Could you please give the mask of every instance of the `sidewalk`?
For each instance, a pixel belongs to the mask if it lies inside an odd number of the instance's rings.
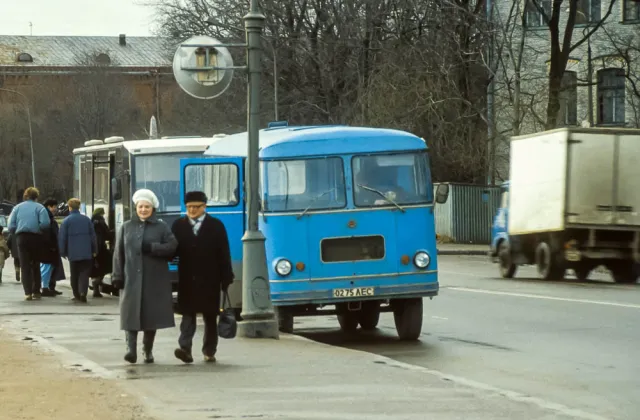
[[[479,244],[467,244],[445,243],[438,243],[437,246],[438,251],[438,255],[473,255],[486,256],[489,251],[489,245]]]
[[[127,395],[114,383],[99,379],[87,378],[63,368],[55,357],[31,346],[30,341],[18,342],[0,328],[0,407],[0,420],[36,419],[59,420],[79,420],[92,419],[97,420],[146,419],[150,420],[136,398]]]

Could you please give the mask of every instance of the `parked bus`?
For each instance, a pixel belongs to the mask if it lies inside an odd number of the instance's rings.
[[[421,333],[423,314],[423,298],[437,296],[439,288],[433,201],[446,202],[449,185],[441,184],[434,197],[426,142],[415,135],[396,130],[339,126],[305,127],[272,127],[260,131],[261,203],[259,227],[266,237],[266,251],[272,302],[277,309],[280,331],[292,332],[294,316],[336,314],[342,329],[350,333],[359,326],[366,330],[376,328],[381,312],[393,312],[397,331],[401,339],[417,339]],[[205,151],[205,157],[181,159],[181,191],[202,190],[208,195],[207,212],[222,221],[227,227],[236,279],[230,290],[233,307],[241,308],[242,238],[246,225],[245,191],[243,185],[247,152],[247,133],[240,133],[215,140]]]
[[[110,137],[103,140],[89,140],[80,148],[73,150],[74,160],[74,196],[79,197],[82,203],[81,212],[90,217],[95,209],[102,207],[105,212],[105,219],[111,230],[117,232],[124,221],[130,219],[133,211],[131,198],[136,189],[145,188],[152,190],[158,197],[161,206],[157,209],[158,216],[170,225],[180,216],[182,201],[179,184],[180,158],[200,156],[213,139],[200,137],[164,137],[160,139],[136,140],[125,141],[123,137]],[[105,278],[104,292],[113,292],[110,286],[110,278]],[[173,276],[174,288],[177,281],[177,276],[174,272]],[[176,268],[176,264],[170,264],[173,272]]]

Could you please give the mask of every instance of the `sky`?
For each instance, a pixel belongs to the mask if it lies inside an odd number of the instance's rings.
[[[144,0],[0,0],[0,35],[55,35],[78,36],[117,36],[122,33],[131,36],[145,36],[152,35],[154,12],[153,7],[140,5]]]

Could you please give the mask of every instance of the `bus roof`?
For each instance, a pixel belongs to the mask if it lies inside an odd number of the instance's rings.
[[[74,154],[78,153],[117,149],[119,147],[123,147],[131,154],[149,154],[173,152],[177,151],[184,152],[202,152],[216,139],[212,137],[174,137],[176,138],[157,139],[131,140],[123,142],[81,147],[73,150]]]
[[[296,127],[277,127],[260,130],[260,158],[271,158],[324,155],[363,153],[370,153],[390,151],[401,151],[426,149],[426,143],[423,139],[404,131],[389,129],[342,126],[300,126]],[[203,154],[212,156],[247,156],[248,142],[247,133],[243,132],[214,140]]]

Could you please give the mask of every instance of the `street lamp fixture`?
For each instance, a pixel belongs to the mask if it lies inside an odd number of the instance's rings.
[[[262,35],[259,37],[266,42],[269,46],[271,50],[273,58],[273,73],[274,95],[274,121],[279,121],[278,100],[278,76],[277,57],[273,43],[269,39]],[[230,29],[239,32],[239,33],[244,31],[243,29],[233,26],[224,24],[212,17],[210,17],[205,20],[206,25],[220,27],[226,29]]]
[[[28,122],[30,141],[31,164],[32,168],[32,182],[34,187],[36,187],[35,159],[34,154],[33,141],[32,128],[28,98],[23,94],[17,91],[4,88],[0,88],[0,91],[3,91],[15,94],[19,96],[24,100],[24,104],[27,116]]]

